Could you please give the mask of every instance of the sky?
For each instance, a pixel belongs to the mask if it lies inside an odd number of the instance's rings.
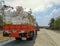
[[[17,5],[18,6],[22,6],[27,9],[25,10],[28,11],[29,11],[30,7],[32,9],[32,13],[36,19],[37,23],[38,21],[39,26],[48,26],[49,23],[52,17],[53,18],[60,16],[60,0],[4,0],[6,5],[9,5],[14,7],[15,9]],[[0,0],[1,1],[3,0]]]

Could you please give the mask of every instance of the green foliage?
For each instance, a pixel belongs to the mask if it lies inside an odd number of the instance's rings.
[[[0,20],[4,19],[3,18],[0,14]]]
[[[3,18],[0,14],[0,26],[2,26],[3,22]]]
[[[54,19],[54,22],[52,22],[52,21],[50,22],[50,27],[51,29],[59,29],[60,30],[60,17],[57,17],[56,19]],[[51,20],[52,20],[52,19]]]
[[[52,18],[50,23],[50,27],[51,29],[55,20],[54,19],[54,18]]]

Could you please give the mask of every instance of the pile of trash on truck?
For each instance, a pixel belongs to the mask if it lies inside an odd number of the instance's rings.
[[[22,6],[18,6],[16,9],[16,11],[14,11],[11,9],[5,10],[5,24],[32,24],[32,26],[35,22],[36,25],[36,22],[34,21],[36,21],[31,13],[31,11],[26,12],[26,10],[25,12]]]

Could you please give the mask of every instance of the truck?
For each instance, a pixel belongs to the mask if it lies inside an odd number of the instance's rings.
[[[32,15],[30,11],[28,12],[24,11],[23,8],[24,7],[19,6],[15,9],[17,10],[13,12],[10,12],[8,9],[7,13],[5,10],[4,22],[3,27],[3,36],[6,37],[12,37],[16,39],[17,40],[21,39],[24,40],[33,40],[34,38],[37,34],[37,24],[36,20],[33,15]]]

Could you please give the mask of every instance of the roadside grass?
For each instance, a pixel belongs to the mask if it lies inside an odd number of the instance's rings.
[[[60,30],[53,30],[54,32],[59,33],[60,33]]]
[[[2,33],[2,30],[0,30],[0,33]]]
[[[7,41],[13,39],[9,37],[3,37],[3,35],[4,34],[0,33],[0,43]]]
[[[47,30],[51,30],[57,33],[60,33],[60,30],[53,29],[49,29]]]

